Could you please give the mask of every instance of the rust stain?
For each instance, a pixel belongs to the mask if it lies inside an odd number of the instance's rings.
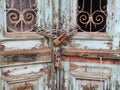
[[[100,58],[87,58],[76,56],[64,56],[66,55],[62,56],[62,60],[64,61],[77,62],[83,62],[94,63],[92,62],[96,63],[100,63]],[[106,59],[104,57],[102,63],[105,64],[115,64],[119,65],[120,64],[120,60],[116,59],[108,59],[110,58]]]
[[[0,44],[0,52],[3,51],[4,51],[5,47],[5,46]]]
[[[3,76],[10,76],[9,72],[10,73],[9,69],[8,71],[2,73]]]
[[[38,72],[31,72],[24,74],[14,75],[10,75],[10,72],[9,71],[5,72],[2,73],[2,75],[1,79],[6,81],[10,81],[16,79],[14,80],[26,78],[31,78],[35,76],[40,76],[45,74],[47,70],[46,69],[48,68],[46,68],[41,70]]]
[[[85,69],[89,66],[81,66],[74,64],[70,64],[70,70],[73,70],[79,68],[85,68]]]
[[[62,55],[68,57],[66,56],[70,57],[68,56],[74,56],[72,57],[76,56],[82,58],[100,58],[101,57],[105,59],[119,59],[119,57],[114,54],[119,54],[120,52],[119,50],[102,50],[98,49],[100,50],[92,49],[84,49],[72,48],[70,49],[64,49],[62,54],[64,54]]]
[[[71,23],[72,19],[72,16],[70,16],[69,20]]]
[[[51,55],[49,54],[43,54],[45,55],[41,54],[37,54],[35,60],[40,61],[46,60],[50,60],[51,59]]]
[[[86,53],[90,54],[88,53],[93,54],[97,54],[95,53],[100,54],[120,54],[120,50],[105,50],[97,49],[99,50],[93,49],[82,49],[76,48],[78,49],[65,49],[63,50],[63,54],[72,53],[78,54],[81,53]]]
[[[66,90],[65,83],[65,78],[63,76],[62,81],[62,90]]]
[[[99,87],[97,86],[99,85],[86,84],[88,85],[83,86],[85,85],[82,85],[83,89],[84,90],[94,90]]]
[[[6,56],[15,55],[27,55],[40,53],[44,54],[45,53],[51,53],[51,48],[47,48],[43,49],[45,48],[41,49],[42,48],[38,49],[36,49],[32,48],[34,49],[30,49],[18,50],[12,50],[6,51],[8,50],[1,52],[0,51],[0,55]]]
[[[110,47],[111,50],[112,48],[112,42],[107,42],[109,43],[106,43],[108,47]]]
[[[12,84],[10,85],[10,89],[13,90],[33,90],[35,88],[33,86],[35,85],[35,81],[30,81],[28,82],[24,82]]]
[[[36,55],[35,54],[33,55],[18,55],[8,56],[4,57],[8,59],[4,60],[4,62],[8,64],[15,63],[23,62],[24,63],[33,61],[37,60],[35,58]]]
[[[47,78],[47,82],[48,80],[47,85],[49,89],[51,86],[50,81],[51,83],[51,66],[49,66],[47,70],[48,77]]]
[[[76,75],[77,77],[77,75],[81,76],[79,75],[84,76],[89,76],[87,75],[91,76],[95,76],[100,77],[100,74],[102,78],[108,78],[112,76],[113,75],[109,73],[97,72],[82,72],[74,71],[70,70],[70,72],[72,75]]]
[[[66,90],[65,83],[65,78],[64,73],[63,71],[62,83],[62,90]]]

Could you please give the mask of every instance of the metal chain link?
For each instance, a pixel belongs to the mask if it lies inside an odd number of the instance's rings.
[[[50,38],[55,39],[59,36],[64,32],[66,32],[66,37],[68,37],[76,33],[77,33],[77,27],[71,28],[64,29],[66,28],[61,29],[57,30],[59,29],[54,29],[50,30],[49,28],[43,27],[38,27],[36,24],[33,28],[36,32],[37,33],[46,37]],[[51,33],[51,31],[52,31],[52,32]]]

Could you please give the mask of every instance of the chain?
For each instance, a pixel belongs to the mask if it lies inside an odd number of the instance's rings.
[[[49,28],[42,27],[38,27],[36,24],[33,28],[37,33],[50,38],[54,39],[58,37],[57,35],[59,35],[63,33],[64,32],[66,32],[66,36],[70,36],[76,33],[77,33],[77,28],[76,27],[72,28],[62,29],[57,30],[59,29],[52,29],[52,33]]]
[[[58,29],[54,29],[50,30],[49,28],[42,27],[38,27],[36,24],[33,28],[36,32],[37,33],[46,37],[49,38],[53,39],[54,44],[57,46],[59,46],[62,42],[66,40],[66,38],[71,36],[76,33],[77,33],[77,27],[71,28],[64,29],[66,28]],[[52,32],[51,33],[51,31],[52,31]]]

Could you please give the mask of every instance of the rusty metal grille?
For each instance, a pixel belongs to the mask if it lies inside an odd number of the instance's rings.
[[[78,0],[77,13],[77,24],[79,29],[77,30],[80,32],[106,32],[106,26],[107,10],[107,0]]]
[[[34,32],[33,27],[32,29],[33,25],[37,24],[36,23],[36,21],[37,7],[36,0],[6,0],[6,10],[7,26],[7,32]]]

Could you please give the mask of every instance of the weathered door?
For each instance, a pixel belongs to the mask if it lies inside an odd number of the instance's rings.
[[[50,29],[52,25],[52,19],[49,17],[52,17],[52,11],[51,13],[52,7],[52,0],[4,0],[0,0],[0,90],[55,90],[54,88],[54,84],[53,79],[54,81],[53,68],[51,56],[52,54],[52,49],[49,44],[48,40],[36,33],[36,32],[33,27],[34,27],[36,23],[37,25],[42,26],[48,27]]]
[[[61,2],[61,19],[62,25],[69,29],[70,28],[74,28],[76,25],[77,29],[77,33],[70,37],[70,41],[67,45],[62,47],[62,65],[63,67],[61,71],[61,90],[120,90],[120,81],[119,77],[120,75],[119,71],[120,73],[119,48],[119,33],[120,23],[117,21],[120,20],[116,17],[118,17],[120,12],[118,9],[120,7],[118,4],[120,1],[116,0],[60,0]]]
[[[119,62],[120,47],[119,42],[120,44],[120,24],[119,20],[120,12],[119,0],[0,0],[0,90],[120,90],[120,60]]]

